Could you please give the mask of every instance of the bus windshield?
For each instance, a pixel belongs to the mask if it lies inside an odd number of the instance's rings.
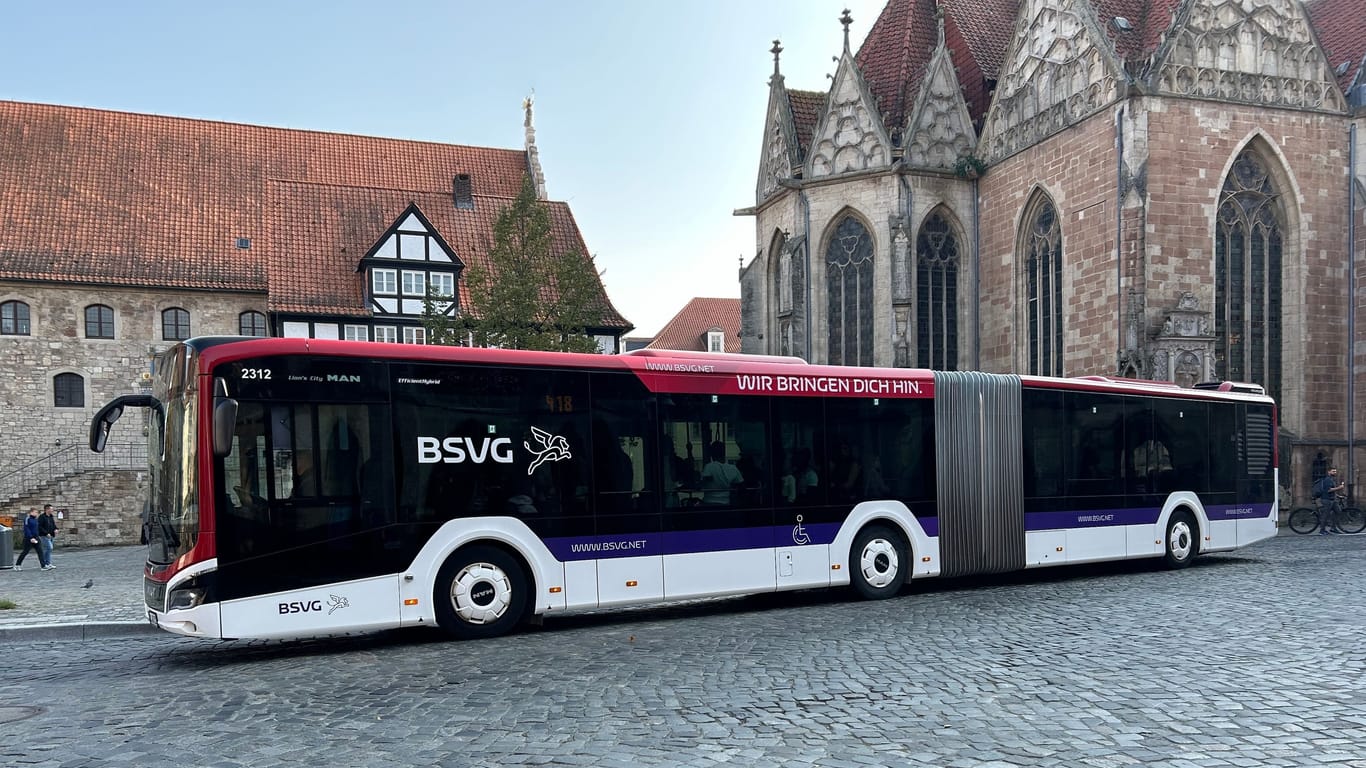
[[[151,410],[148,428],[150,475],[149,502],[144,513],[144,523],[149,547],[148,559],[149,565],[169,565],[195,545],[199,534],[199,517],[197,507],[198,474],[195,469],[198,449],[195,398],[197,389],[193,351],[181,344],[163,357],[154,387],[154,395],[163,407]]]

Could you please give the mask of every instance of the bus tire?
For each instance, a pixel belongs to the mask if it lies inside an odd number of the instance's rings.
[[[1184,509],[1178,509],[1172,513],[1166,528],[1164,561],[1167,568],[1176,569],[1187,567],[1194,559],[1199,551],[1199,527],[1190,512]]]
[[[850,578],[854,589],[862,598],[872,600],[885,599],[896,595],[905,582],[910,566],[907,546],[902,536],[892,528],[882,525],[871,525],[862,529],[855,538],[850,551]]]
[[[447,560],[438,573],[434,596],[436,617],[441,628],[456,639],[475,639],[499,636],[512,630],[524,617],[529,601],[529,579],[522,565],[505,550],[490,545],[475,545],[459,550]]]

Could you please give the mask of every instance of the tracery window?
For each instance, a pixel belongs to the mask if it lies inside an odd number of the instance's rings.
[[[1024,257],[1025,306],[1027,315],[1029,374],[1063,376],[1063,331],[1062,260],[1061,229],[1053,203],[1041,194],[1030,215],[1026,219],[1026,231],[1023,244],[1025,251]]]
[[[1261,384],[1271,396],[1279,399],[1281,386],[1283,214],[1280,197],[1263,164],[1254,153],[1245,149],[1237,158],[1222,188],[1216,228],[1215,259],[1216,292],[1215,311],[1215,374],[1220,380],[1247,381]]]
[[[919,367],[943,370],[956,370],[958,358],[958,320],[957,292],[959,261],[957,240],[948,222],[940,213],[934,212],[923,225],[917,240],[917,363]]]
[[[846,216],[839,224],[828,246],[826,257],[828,289],[828,321],[829,363],[836,365],[873,365],[873,243],[868,231],[854,216]]]

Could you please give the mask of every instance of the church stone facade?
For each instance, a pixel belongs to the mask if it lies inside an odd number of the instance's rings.
[[[1366,112],[1366,15],[1354,0],[890,0],[857,52],[850,49],[846,11],[843,48],[827,92],[789,89],[781,71],[783,48],[776,42],[754,205],[738,212],[755,217],[757,256],[741,270],[742,344],[745,352],[797,355],[819,363],[923,367],[1070,376],[1101,374],[1192,384],[1215,379],[1260,383],[1280,403],[1282,481],[1299,499],[1328,462],[1347,468],[1352,483],[1360,481],[1366,405],[1354,396],[1366,378],[1366,334],[1357,318],[1366,244],[1366,169],[1361,132]]]

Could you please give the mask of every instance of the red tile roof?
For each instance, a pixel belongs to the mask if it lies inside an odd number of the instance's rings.
[[[1335,75],[1340,86],[1346,92],[1354,82],[1360,82],[1362,62],[1366,57],[1366,8],[1361,0],[1311,0],[1306,3],[1312,25],[1324,50],[1330,70],[1334,72],[1344,63],[1348,64],[1340,75]]]
[[[795,90],[788,90],[787,95],[792,112],[799,151],[798,154],[799,162],[804,160],[809,149],[815,128],[825,109],[827,96],[825,92]]]
[[[483,259],[492,241],[492,220],[518,192],[528,165],[523,151],[287,129],[71,107],[0,101],[0,278],[191,289],[222,289],[267,293],[273,311],[365,315],[357,263],[412,201],[417,203],[462,260]],[[589,253],[565,203],[550,203],[558,243],[581,254]],[[450,196],[455,175],[469,174],[476,197],[474,210],[455,210]],[[629,327],[603,293],[604,326]],[[237,249],[236,238],[251,238],[251,249]]]
[[[903,126],[919,92],[938,39],[937,5],[945,9],[945,38],[974,121],[983,117],[987,104],[987,81],[997,80],[1021,0],[890,0],[865,38],[856,57],[860,70],[875,96],[887,127],[895,131]]]
[[[722,298],[693,298],[656,335],[647,348],[678,350],[707,351],[707,332],[717,328],[724,332],[725,352],[741,352],[739,335],[741,315],[740,299]]]

